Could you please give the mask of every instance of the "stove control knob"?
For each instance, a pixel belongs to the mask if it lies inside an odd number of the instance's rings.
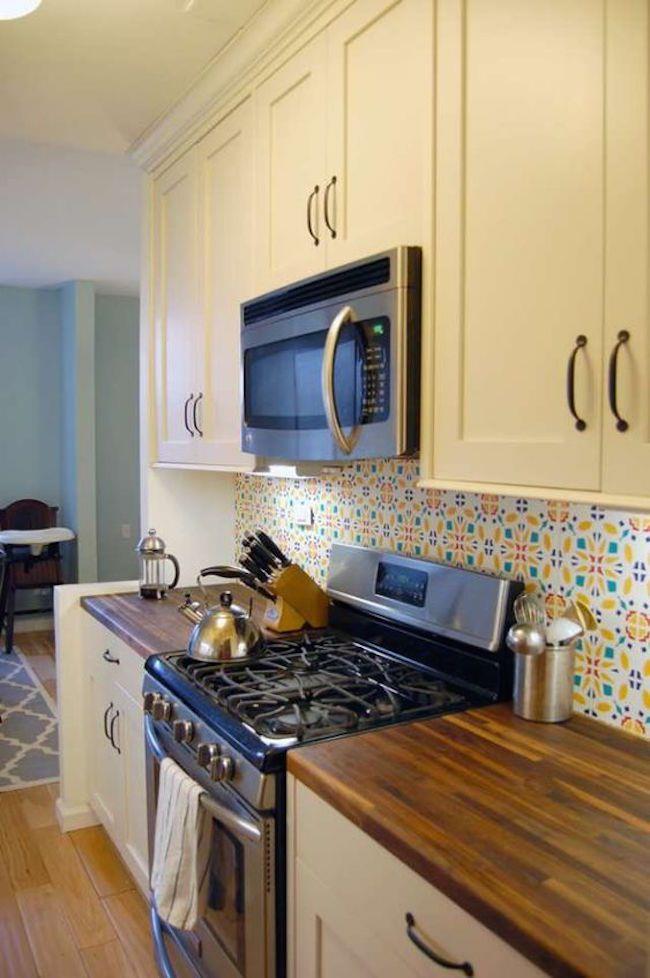
[[[143,698],[143,709],[145,713],[152,713],[153,706],[156,701],[160,698],[160,694],[153,692],[147,692]]]
[[[235,768],[234,762],[231,757],[222,754],[218,759],[216,765],[214,780],[221,782],[226,781],[230,781],[234,778]]]
[[[220,749],[218,745],[206,743],[200,743],[197,749],[197,758],[199,765],[203,767],[208,771],[209,775],[212,780],[217,780],[216,772],[220,757]]]
[[[175,720],[172,725],[172,732],[174,740],[179,743],[190,743],[194,735],[194,728],[192,722],[187,720]]]
[[[159,721],[164,721],[168,722],[171,718],[172,706],[171,702],[159,696],[154,702],[151,708],[151,714],[154,720]]]

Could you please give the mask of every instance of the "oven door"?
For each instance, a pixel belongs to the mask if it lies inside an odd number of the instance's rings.
[[[251,810],[229,789],[213,783],[197,769],[187,749],[173,741],[164,728],[158,727],[150,716],[145,716],[147,750],[147,786],[150,850],[153,855],[154,833],[160,762],[169,755],[207,790],[201,801],[211,821],[212,844],[206,905],[201,919],[193,931],[182,931],[167,925],[158,916],[152,902],[152,932],[160,974],[166,978],[274,978],[276,973],[275,936],[274,819]]]
[[[288,460],[339,461],[356,458],[389,456],[399,453],[396,419],[399,414],[395,370],[398,340],[393,334],[394,318],[386,293],[365,296],[353,305],[331,304],[267,323],[245,328],[242,335],[244,404],[243,409],[242,444],[244,451],[271,458]]]

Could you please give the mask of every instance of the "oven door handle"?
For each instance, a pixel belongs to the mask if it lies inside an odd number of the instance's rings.
[[[164,942],[164,931],[172,932],[158,914],[155,905],[152,900],[150,907],[151,928],[156,962],[161,978],[180,978],[174,970]],[[188,971],[191,970],[191,974],[199,978],[199,976],[193,965],[191,965],[182,948],[180,949],[184,959],[184,963]]]
[[[228,807],[223,805],[206,792],[201,797],[200,801],[203,808],[211,815],[229,829],[237,836],[258,844],[262,843],[263,837],[261,829],[254,823],[246,819]],[[169,756],[161,745],[155,733],[152,717],[145,715],[145,734],[148,747],[159,762]]]
[[[351,454],[357,440],[360,428],[359,424],[355,425],[347,436],[344,432],[340,423],[336,403],[334,385],[334,373],[336,349],[341,331],[344,325],[354,321],[354,312],[351,306],[345,306],[339,312],[329,326],[323,352],[321,380],[322,394],[328,426],[334,440],[342,452],[347,455]]]

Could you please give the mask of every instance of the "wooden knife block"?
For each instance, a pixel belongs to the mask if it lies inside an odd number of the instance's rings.
[[[295,632],[307,626],[314,628],[321,628],[327,626],[329,619],[329,600],[326,593],[313,581],[311,577],[296,564],[291,564],[274,573],[270,581],[263,585],[277,596],[276,601],[268,605],[262,623],[265,628],[278,633]]]
[[[266,628],[279,633],[300,631],[305,625],[307,621],[287,602],[282,597],[278,597],[276,601],[272,603],[269,602],[266,612],[262,621],[262,625]],[[266,585],[270,590],[270,585]]]

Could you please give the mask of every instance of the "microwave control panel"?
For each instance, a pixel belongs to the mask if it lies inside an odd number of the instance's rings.
[[[363,332],[362,386],[361,424],[367,424],[385,421],[389,417],[390,403],[390,320],[386,317],[379,317],[354,324]]]

